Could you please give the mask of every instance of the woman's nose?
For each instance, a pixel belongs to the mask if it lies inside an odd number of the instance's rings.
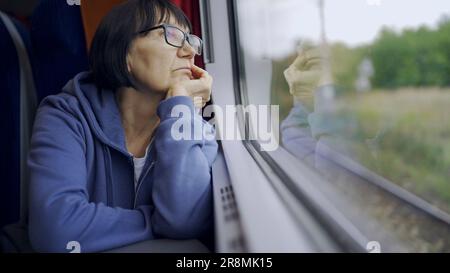
[[[185,41],[184,45],[179,50],[183,58],[184,57],[192,58],[194,57],[196,52],[194,48],[188,43],[190,42]]]

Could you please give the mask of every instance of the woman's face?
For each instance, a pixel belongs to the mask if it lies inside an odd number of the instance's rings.
[[[195,51],[186,41],[182,48],[177,48],[166,43],[163,28],[158,28],[149,32],[144,36],[137,37],[131,44],[127,57],[127,68],[138,85],[137,88],[143,91],[158,92],[166,92],[170,86],[177,82],[191,79],[192,75],[190,69],[194,63]],[[188,29],[177,24],[170,20],[168,23],[181,29],[187,33]]]

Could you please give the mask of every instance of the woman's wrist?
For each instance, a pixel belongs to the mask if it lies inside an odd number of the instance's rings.
[[[189,95],[186,89],[181,87],[173,87],[175,88],[170,88],[167,93],[166,99],[175,96],[189,96]]]

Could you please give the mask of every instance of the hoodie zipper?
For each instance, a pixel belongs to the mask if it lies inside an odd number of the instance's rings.
[[[145,175],[141,175],[138,181],[138,184],[136,188],[135,193],[134,206],[132,207],[136,208],[138,196],[140,188],[142,184],[142,182],[145,178],[150,170],[153,166],[155,162],[152,162],[148,168],[146,170],[144,174]]]
[[[106,190],[107,188],[107,198],[106,202],[108,206],[113,206],[114,202],[113,198],[113,194],[112,192],[113,186],[111,174],[111,166],[112,164],[111,159],[111,155],[106,145],[103,145],[103,150],[105,155],[107,155],[107,157],[105,157],[105,164],[107,179]]]
[[[153,160],[148,168],[147,167],[144,173],[140,175],[135,191],[135,195],[133,208],[135,209],[137,205],[137,201],[140,188],[142,184],[142,182],[146,177],[148,173],[152,168],[155,163]],[[151,156],[151,146],[153,142],[153,137],[149,145],[149,149],[148,154],[147,156]],[[134,170],[133,171],[133,182],[136,179]],[[132,157],[131,160],[131,161],[134,169],[134,162]]]

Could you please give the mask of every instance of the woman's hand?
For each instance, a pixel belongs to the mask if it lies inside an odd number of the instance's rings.
[[[284,75],[289,87],[290,92],[296,100],[301,102],[310,110],[312,110],[314,103],[314,93],[321,85],[331,84],[331,81],[327,80],[326,74],[324,68],[324,60],[320,48],[314,47],[310,47],[306,48],[302,48],[298,50],[298,55],[294,62],[284,71]]]
[[[195,65],[193,65],[191,69],[193,79],[177,82],[172,85],[167,92],[166,99],[175,96],[187,96],[191,97],[193,101],[196,108],[202,108],[210,100],[211,90],[213,79],[208,73],[208,72]]]
[[[301,100],[309,100],[313,98],[313,94],[317,87],[322,73],[322,60],[320,55],[320,51],[316,48],[312,48],[305,50],[299,50],[298,55],[294,62],[284,71],[284,75],[288,83],[290,90],[289,90],[291,94]]]

